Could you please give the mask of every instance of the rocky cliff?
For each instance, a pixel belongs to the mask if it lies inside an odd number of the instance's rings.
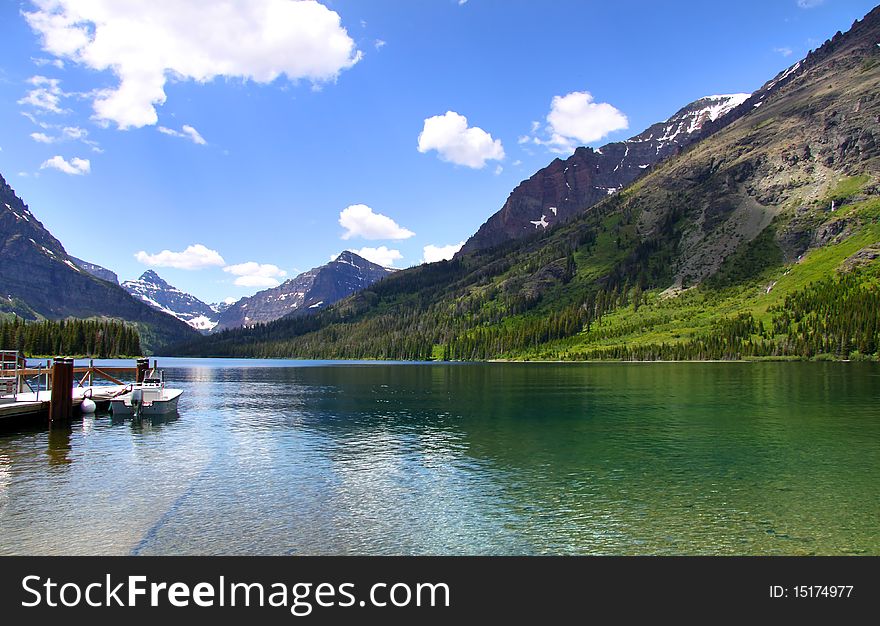
[[[677,153],[703,136],[700,132],[705,125],[719,120],[749,98],[749,94],[707,96],[689,104],[666,120],[655,124],[643,132],[625,141],[610,143],[596,150],[585,147],[578,148],[572,156],[565,160],[557,159],[515,188],[500,211],[491,216],[465,244],[458,255],[492,247],[513,239],[518,239],[564,222],[625,187],[658,163]]]

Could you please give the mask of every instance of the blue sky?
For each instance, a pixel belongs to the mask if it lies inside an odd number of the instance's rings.
[[[248,295],[325,262],[344,248],[359,251],[402,268],[449,253],[500,208],[515,185],[576,145],[598,145],[632,136],[701,96],[752,91],[870,10],[874,3],[855,0],[774,0],[732,3],[556,0],[327,0],[294,4],[289,0],[254,0],[226,3],[223,14],[210,0],[0,2],[0,172],[72,255],[103,265],[128,280],[151,267],[171,283],[209,302]]]

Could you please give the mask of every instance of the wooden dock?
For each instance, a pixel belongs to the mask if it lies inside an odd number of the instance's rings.
[[[78,412],[84,396],[76,390],[91,386],[95,378],[103,379],[117,386],[124,386],[123,378],[132,378],[136,382],[141,382],[149,368],[149,359],[138,359],[134,367],[96,367],[91,360],[88,366],[74,367],[73,359],[60,357],[53,359],[51,366],[43,367],[27,367],[22,356],[18,353],[7,351],[0,354],[0,379],[5,382],[0,388],[0,429],[24,425],[49,424],[68,421]],[[28,383],[29,379],[38,386],[35,393]],[[45,380],[45,388],[41,382]]]

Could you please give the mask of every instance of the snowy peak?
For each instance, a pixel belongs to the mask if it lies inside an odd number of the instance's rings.
[[[176,290],[159,276],[154,270],[146,270],[140,277],[137,282],[147,285],[155,289],[166,290]],[[131,280],[126,282],[132,282]]]
[[[682,108],[672,116],[663,122],[655,124],[642,133],[630,139],[625,143],[652,143],[658,155],[673,144],[679,146],[692,140],[692,135],[701,131],[707,122],[714,122],[728,113],[747,100],[752,95],[745,93],[738,94],[714,95],[701,98]]]
[[[247,326],[268,322],[290,315],[305,315],[313,313],[365,288],[394,271],[371,262],[350,251],[344,251],[328,264],[312,269],[286,281],[277,287],[264,290],[248,298],[244,298],[231,305],[219,315],[217,330]]]
[[[204,332],[212,330],[217,324],[218,314],[212,307],[193,296],[170,285],[153,270],[147,270],[136,280],[124,281],[121,286],[133,296],[153,307],[185,322],[193,328]]]

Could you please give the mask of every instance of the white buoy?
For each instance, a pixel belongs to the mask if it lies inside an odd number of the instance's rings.
[[[92,400],[88,398],[84,398],[81,404],[81,409],[82,413],[87,414],[91,414],[95,412],[96,408],[96,403]]]

